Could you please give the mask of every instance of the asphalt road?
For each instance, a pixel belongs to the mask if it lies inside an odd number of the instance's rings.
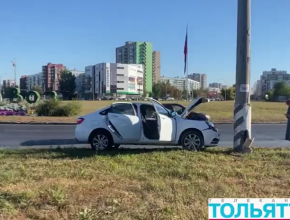
[[[81,146],[74,139],[74,132],[75,126],[71,125],[30,125],[0,124],[0,147],[8,148],[21,147],[34,147],[65,146],[69,146],[76,145]],[[261,147],[286,147],[290,146],[290,142],[284,141],[284,137],[286,128],[286,124],[252,124],[252,135],[255,139],[254,146]],[[216,126],[219,130],[221,134],[221,141],[219,145],[227,147],[232,147],[233,131],[233,124],[216,124]]]

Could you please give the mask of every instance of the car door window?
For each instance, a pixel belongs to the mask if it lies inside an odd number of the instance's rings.
[[[133,108],[131,103],[114,103],[116,104],[112,104],[110,111],[112,113],[116,114],[133,115],[134,117],[135,113],[135,112]]]
[[[168,116],[168,111],[162,106],[157,103],[155,103],[155,106],[159,114],[165,115]]]
[[[151,105],[143,104],[140,106],[141,114],[145,119],[151,118],[155,118],[157,117],[156,114],[155,108]]]
[[[184,108],[178,105],[174,105],[172,106],[174,111],[178,113],[180,115],[184,110]]]

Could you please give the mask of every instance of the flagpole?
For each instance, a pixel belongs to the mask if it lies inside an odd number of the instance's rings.
[[[187,24],[187,49],[186,64],[186,75],[187,81],[186,79],[187,83],[187,101],[189,101],[189,88],[188,73],[188,22]]]

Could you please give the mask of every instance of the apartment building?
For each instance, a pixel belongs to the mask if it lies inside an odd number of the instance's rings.
[[[194,80],[198,82],[200,82],[200,88],[202,89],[206,89],[208,87],[207,84],[207,76],[206,74],[194,73],[189,75],[188,74],[188,78]]]
[[[191,91],[192,90],[196,90],[200,89],[200,82],[190,79],[185,78],[173,77],[162,77],[161,76],[160,81],[165,83],[169,83],[173,86],[182,91],[187,90]],[[188,82],[188,86],[187,84]]]
[[[95,92],[98,96],[102,96],[105,94],[112,94],[129,96],[132,95],[143,95],[143,73],[144,75],[143,65],[137,64],[130,64],[108,63],[101,63],[96,65],[95,66]]]
[[[38,73],[30,75],[29,74],[26,78],[26,89],[29,90],[33,90],[35,86],[39,86],[43,91],[44,80],[43,82],[43,73],[41,72]]]
[[[20,89],[27,89],[27,77],[29,76],[26,75],[22,75],[24,76],[21,76],[19,85]]]
[[[141,64],[143,65],[144,75],[144,89],[145,87],[147,93],[152,92],[153,81],[154,82],[158,81],[158,80],[160,76],[160,52],[156,51],[153,51],[152,43],[150,42],[135,42],[127,41],[124,45],[116,48],[116,63],[127,64]]]
[[[217,88],[222,89],[223,87],[222,83],[221,83],[213,82],[215,83],[211,83],[210,82],[209,87],[213,88]]]
[[[153,84],[156,83],[158,83],[160,80],[161,71],[160,56],[160,52],[158,51],[153,51],[152,62],[152,76]]]
[[[144,72],[143,65],[139,64],[131,64],[109,63],[101,63],[85,67],[85,79],[86,83],[85,93],[90,93],[94,92],[96,98],[101,98],[108,95],[115,96],[121,96],[126,97],[135,96],[139,96],[143,94],[143,76]]]
[[[62,64],[56,64],[48,63],[47,65],[43,66],[42,67],[42,75],[43,85],[42,87],[44,92],[48,90],[50,90],[57,91],[59,88],[59,81],[61,73],[61,71],[65,70],[67,68]]]
[[[83,80],[84,82],[83,78],[84,78],[85,71],[75,70],[77,69],[74,69],[70,70],[73,76],[74,74],[75,78],[75,83],[76,87],[75,90],[77,94],[77,97],[81,98],[82,96],[81,94],[85,92],[83,85]]]
[[[290,87],[290,74],[286,72],[288,71],[282,70],[278,70],[275,68],[273,68],[269,71],[263,71],[262,75],[261,75],[259,80],[257,82],[256,91],[255,93],[259,96],[266,93],[267,92],[272,89],[277,82],[285,81]]]
[[[3,89],[13,87],[16,85],[16,81],[14,80],[3,80],[3,84],[2,87]]]

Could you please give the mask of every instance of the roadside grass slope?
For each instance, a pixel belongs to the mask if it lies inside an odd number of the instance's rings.
[[[117,220],[156,219],[161,220],[184,219],[207,220],[207,204],[208,198],[225,197],[261,197],[274,197],[281,198],[290,196],[289,184],[290,149],[255,149],[253,154],[247,155],[237,155],[224,148],[212,149],[197,153],[176,149],[152,150],[121,150],[101,153],[97,155],[88,149],[72,149],[40,150],[0,150],[0,219],[13,219],[18,220],[31,219],[54,220],[66,219],[73,220],[96,219]]]

